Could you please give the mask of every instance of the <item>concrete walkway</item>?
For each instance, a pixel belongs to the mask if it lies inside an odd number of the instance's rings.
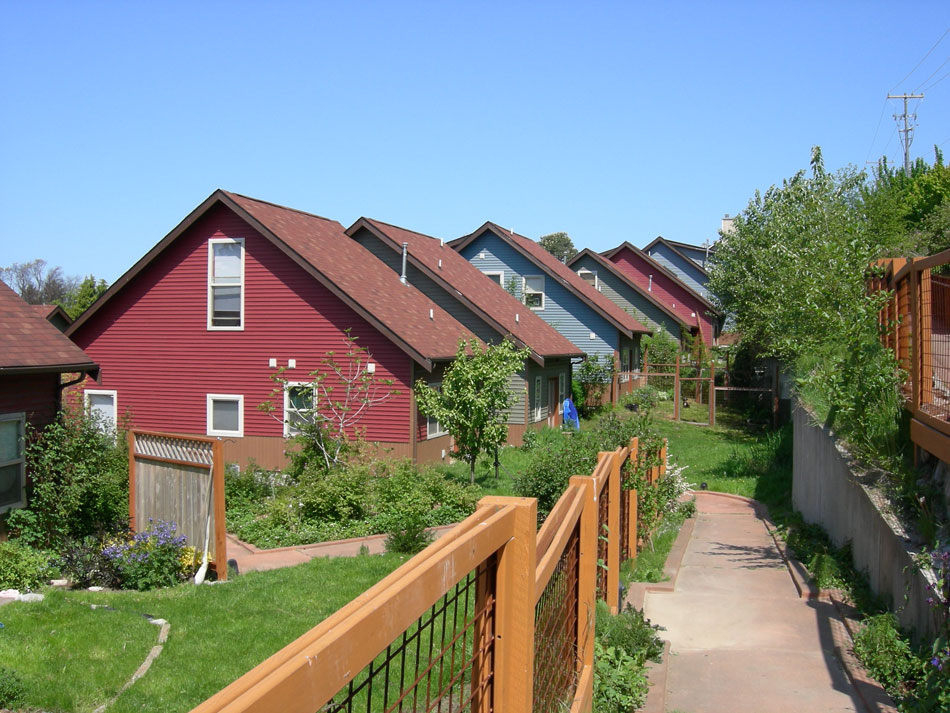
[[[846,649],[841,633],[845,631],[832,601],[810,597],[806,584],[802,595],[795,583],[795,572],[788,566],[760,514],[761,507],[746,499],[702,492],[696,495],[697,516],[677,541],[680,552],[672,552],[668,564],[672,581],[631,590],[630,600],[642,599],[644,612],[652,622],[666,628],[659,635],[670,643],[664,663],[651,671],[651,696],[646,710],[692,713],[781,713],[866,711],[866,705],[836,656],[835,648]]]

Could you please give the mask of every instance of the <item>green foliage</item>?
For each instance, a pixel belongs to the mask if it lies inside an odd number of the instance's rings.
[[[28,506],[13,512],[8,517],[7,526],[14,536],[35,547],[54,549],[68,538],[80,538],[114,526],[128,517],[128,455],[126,449],[118,446],[112,434],[104,432],[102,426],[94,416],[79,411],[62,413],[60,419],[38,433],[28,426],[26,458],[33,486],[27,488]]]
[[[653,335],[641,336],[641,343],[645,351],[645,358],[649,364],[673,364],[680,349],[680,346],[676,339],[668,332],[662,329],[655,329]]]
[[[856,635],[854,641],[854,651],[873,678],[890,691],[897,691],[905,684],[915,667],[915,659],[909,644],[900,634],[895,616],[889,612],[866,618],[862,629]]]
[[[296,480],[265,473],[246,471],[242,476],[232,476],[231,498],[228,502],[228,529],[242,539],[261,547],[276,547],[411,530],[420,519],[423,528],[454,523],[463,519],[473,512],[480,493],[478,489],[444,477],[434,468],[416,468],[408,460],[349,465],[324,474],[317,464]],[[258,493],[258,497],[242,497],[243,492]]]
[[[0,666],[0,707],[4,708],[15,709],[25,702],[25,698],[26,692],[22,681],[15,671],[6,667]]]
[[[385,546],[387,552],[409,554],[414,554],[425,548],[433,539],[432,534],[426,531],[426,525],[425,514],[417,509],[411,509],[395,515],[391,518],[388,524]]]
[[[76,288],[65,295],[58,303],[64,309],[71,319],[75,319],[87,309],[104,293],[108,290],[109,284],[103,279],[97,279],[90,274],[80,282]]]
[[[657,634],[659,627],[651,624],[640,611],[628,606],[616,616],[610,614],[605,603],[598,600],[596,616],[596,634],[594,650],[594,694],[593,710],[597,713],[627,713],[640,707],[645,703],[648,687],[645,665],[649,661],[660,662],[663,646]]]
[[[574,372],[574,378],[580,385],[582,393],[580,400],[575,402],[579,409],[583,410],[585,416],[600,408],[604,397],[611,385],[615,373],[616,365],[612,355],[587,355]]]
[[[550,253],[563,263],[565,263],[573,258],[578,252],[567,232],[556,232],[541,237],[538,242],[546,251]]]
[[[149,527],[127,539],[109,545],[103,549],[103,555],[112,562],[118,575],[118,582],[121,588],[143,591],[174,585],[185,580],[192,573],[183,566],[185,539],[184,535],[175,535],[176,529],[174,523],[154,522],[150,520]]]
[[[48,558],[42,553],[32,548],[14,541],[0,543],[0,590],[7,589],[15,589],[23,591],[36,589],[48,579],[50,571],[50,564]]]
[[[114,588],[119,588],[119,576],[114,562],[102,552],[110,543],[105,535],[90,535],[79,539],[68,539],[59,549],[56,563],[62,576],[68,580],[73,586],[85,588],[91,586],[100,586]]]
[[[454,455],[470,464],[470,482],[474,483],[475,463],[480,453],[502,445],[506,441],[508,430],[505,413],[514,401],[515,395],[509,390],[509,382],[512,375],[522,368],[530,352],[528,348],[518,349],[508,340],[482,348],[474,338],[468,344],[463,338],[459,343],[455,360],[445,370],[440,388],[436,389],[419,380],[414,387],[419,410],[423,415],[435,418],[453,437]]]
[[[646,385],[635,389],[629,394],[624,395],[621,399],[621,405],[630,410],[634,410],[648,413],[657,406],[660,400],[660,393],[658,389],[650,385]]]

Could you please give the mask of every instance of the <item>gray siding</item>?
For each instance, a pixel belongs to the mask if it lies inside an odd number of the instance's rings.
[[[671,250],[666,245],[659,243],[651,249],[649,254],[652,259],[675,274],[683,283],[708,300],[708,290],[706,284],[708,280],[690,259],[685,259]]]
[[[565,392],[559,394],[559,408],[564,399],[570,392],[571,366],[568,359],[562,360],[551,360],[543,368],[534,363],[530,363],[527,370],[527,379],[529,401],[528,418],[529,424],[547,420],[549,414],[547,405],[548,389],[548,378],[564,376],[564,386]],[[536,378],[541,376],[541,387],[540,394],[537,390]],[[540,405],[540,417],[538,417],[536,407]]]
[[[472,264],[483,272],[503,272],[503,287],[513,276],[516,280],[515,297],[522,299],[522,278],[526,276],[545,275],[545,292],[544,309],[531,310],[553,327],[582,351],[588,354],[600,354],[612,356],[619,347],[619,330],[612,324],[570,291],[503,240],[492,234],[485,234],[473,241],[460,252]]]
[[[572,269],[578,271],[583,268],[597,273],[600,290],[605,296],[650,329],[662,329],[668,332],[677,340],[681,340],[681,329],[679,323],[650,301],[628,285],[620,278],[601,266],[590,255],[585,255],[572,265]]]

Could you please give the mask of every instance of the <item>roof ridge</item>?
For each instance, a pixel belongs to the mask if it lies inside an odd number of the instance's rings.
[[[285,210],[332,223],[335,223],[342,226],[337,220],[291,207],[265,200],[223,189],[220,189],[225,195],[238,197],[283,210]]]
[[[434,240],[441,240],[444,242],[448,242],[443,239],[398,225],[377,219],[365,216],[361,216],[366,220],[376,224],[394,228],[417,236]]]

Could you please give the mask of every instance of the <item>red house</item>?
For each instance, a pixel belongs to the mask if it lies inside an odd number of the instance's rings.
[[[698,328],[704,342],[708,346],[713,346],[718,338],[724,316],[711,302],[687,286],[671,271],[626,241],[619,246],[601,254],[612,262],[625,273],[638,285],[666,308],[672,311],[687,325]]]
[[[98,365],[46,318],[53,308],[29,305],[4,283],[0,282],[0,513],[25,504],[24,489],[27,469],[24,454],[24,436],[27,422],[38,431],[52,422],[60,409],[64,373],[78,373],[81,378],[87,374],[95,375],[98,371]]]
[[[390,379],[397,394],[370,409],[359,425],[365,440],[394,455],[421,460],[440,458],[449,447],[449,436],[423,439],[411,386],[455,357],[458,338],[472,336],[471,331],[346,234],[339,222],[218,189],[128,271],[68,329],[67,334],[103,367],[98,379],[85,383],[84,394],[117,422],[127,418],[136,428],[221,437],[226,460],[243,464],[251,457],[264,467],[275,468],[284,464],[288,422],[296,405],[291,394],[275,398],[272,377],[280,367],[289,383],[306,384],[328,351],[344,351],[348,332],[369,355],[376,378]],[[276,408],[272,415],[257,408],[269,400]]]

